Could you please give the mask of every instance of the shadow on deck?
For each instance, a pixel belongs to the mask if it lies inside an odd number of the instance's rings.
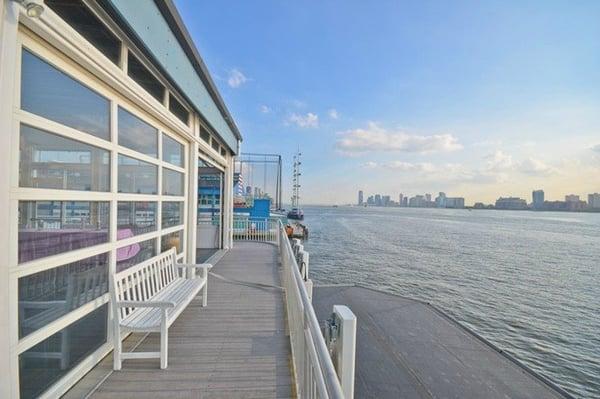
[[[284,293],[278,290],[261,289],[225,282],[210,275],[208,289],[208,306],[202,309],[200,296],[194,300],[169,329],[169,368],[160,371],[158,359],[126,360],[121,371],[112,372],[112,354],[108,356],[64,396],[70,398],[81,398],[91,394],[91,398],[286,398],[293,397],[291,370],[291,352],[286,327]],[[225,277],[243,281],[274,285],[280,285],[278,247],[269,244],[236,242],[234,249],[228,251],[212,270]],[[132,334],[124,344],[124,350],[156,351],[160,341],[158,334]]]

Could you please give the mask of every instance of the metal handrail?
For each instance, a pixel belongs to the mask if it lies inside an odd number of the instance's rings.
[[[279,237],[278,241],[283,269],[283,284],[286,291],[286,300],[288,320],[298,395],[302,398],[322,398],[343,399],[344,395],[331,358],[319,326],[319,323],[310,300],[288,238],[283,225],[279,219]]]

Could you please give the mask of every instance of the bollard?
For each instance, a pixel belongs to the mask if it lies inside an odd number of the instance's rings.
[[[344,395],[346,399],[353,399],[354,395],[355,366],[356,346],[356,325],[357,321],[356,317],[348,307],[343,305],[334,305],[332,318],[337,326],[333,348],[332,359],[338,375]]]

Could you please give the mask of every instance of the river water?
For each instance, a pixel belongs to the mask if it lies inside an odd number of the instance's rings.
[[[575,396],[600,398],[600,214],[478,210],[415,209],[409,208],[305,207],[305,221],[310,229],[310,238],[304,245],[310,253],[311,277],[318,283],[358,283],[381,290],[429,301]]]

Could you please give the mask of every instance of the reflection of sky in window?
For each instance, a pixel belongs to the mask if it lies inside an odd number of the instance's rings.
[[[184,152],[184,146],[175,140],[168,136],[163,134],[163,146],[162,150],[163,154],[163,160],[177,166],[183,166]]]
[[[68,126],[104,139],[109,139],[109,101],[95,92],[26,50],[22,54],[21,108],[25,110]]]
[[[158,130],[152,126],[143,121],[124,109],[119,107],[118,116],[118,135],[119,145],[129,148],[149,156],[157,157],[158,153]]]

